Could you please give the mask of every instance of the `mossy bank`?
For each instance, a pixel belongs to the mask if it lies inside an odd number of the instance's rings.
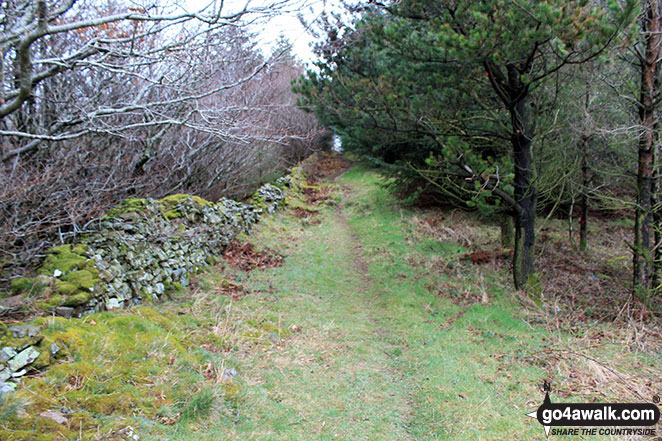
[[[97,224],[94,231],[84,236],[79,243],[63,245],[50,249],[36,277],[14,279],[10,286],[11,304],[19,303],[47,313],[65,317],[80,317],[84,314],[150,302],[188,285],[191,276],[210,263],[240,233],[248,233],[263,213],[271,213],[286,202],[286,190],[301,185],[303,176],[299,168],[294,168],[290,174],[258,189],[248,204],[223,198],[214,203],[195,196],[180,194],[171,195],[159,200],[131,198],[112,209]],[[0,300],[0,315],[4,311]]]
[[[84,236],[79,243],[62,245],[49,250],[36,276],[19,278],[12,281],[9,296],[0,300],[0,315],[45,315],[71,319],[98,312],[158,301],[182,290],[189,285],[191,276],[215,261],[227,245],[241,233],[248,233],[264,213],[271,213],[286,203],[286,190],[294,191],[304,184],[302,172],[296,167],[290,174],[258,189],[249,204],[223,199],[214,203],[192,195],[175,194],[159,200],[130,198],[111,210],[98,223],[94,231]],[[65,356],[65,349],[84,341],[78,337],[59,344],[41,330],[42,321],[29,324],[8,326],[0,322],[0,397],[14,391],[21,378],[44,369],[59,357]]]

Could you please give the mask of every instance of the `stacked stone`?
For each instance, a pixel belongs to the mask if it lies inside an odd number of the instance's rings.
[[[282,189],[278,187],[268,184],[266,184],[257,190],[254,196],[254,204],[268,213],[272,213],[276,211],[280,203],[284,198],[284,193]]]
[[[159,200],[147,199],[129,200],[112,210],[109,215],[100,222],[97,231],[87,235],[84,241],[87,246],[86,256],[98,271],[98,283],[90,289],[91,295],[79,296],[80,302],[68,301],[52,310],[56,315],[72,317],[107,309],[115,309],[161,298],[165,294],[188,285],[190,276],[198,271],[214,257],[220,255],[225,247],[241,232],[248,233],[264,212],[273,213],[285,202],[285,188],[291,188],[302,179],[296,175],[289,175],[278,180],[274,185],[266,184],[258,189],[252,199],[253,205],[222,198],[215,204],[193,196],[175,195]],[[66,278],[66,274],[62,272],[55,277]]]
[[[130,199],[111,210],[98,224],[96,230],[89,234],[77,245],[64,245],[50,249],[36,277],[15,279],[10,287],[15,296],[0,299],[0,316],[20,311],[25,305],[25,296],[29,295],[39,299],[34,305],[48,313],[69,318],[103,310],[124,307],[155,299],[188,285],[190,276],[212,261],[240,233],[248,233],[264,212],[272,213],[285,203],[285,189],[298,187],[303,181],[300,169],[293,169],[291,174],[277,180],[274,185],[266,184],[257,190],[249,204],[223,198],[215,204],[191,195],[172,195],[160,200],[146,199]],[[0,321],[0,396],[14,391],[20,378],[28,372],[45,368],[54,359],[63,355],[63,351],[54,343],[43,336],[39,327],[32,325],[16,325],[8,327]]]
[[[50,364],[52,359],[59,355],[61,349],[56,343],[45,340],[38,326],[30,325],[16,325],[8,328],[0,340],[0,397],[14,391],[20,378],[30,371],[42,369]]]

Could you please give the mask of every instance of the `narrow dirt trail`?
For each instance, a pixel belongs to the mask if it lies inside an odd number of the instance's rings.
[[[353,258],[354,271],[359,282],[356,287],[363,295],[357,296],[357,300],[362,300],[364,312],[371,326],[375,339],[371,339],[369,343],[377,345],[374,350],[383,351],[389,358],[388,363],[382,363],[380,369],[387,375],[391,382],[407,389],[404,373],[392,360],[392,354],[401,352],[401,348],[397,341],[397,337],[393,329],[383,325],[389,322],[391,318],[386,310],[380,307],[381,303],[380,289],[371,275],[369,268],[364,256],[364,250],[360,235],[353,231],[348,222],[345,211],[345,202],[349,194],[356,190],[349,186],[343,186],[344,196],[343,201],[338,205],[334,213],[337,221],[341,226],[349,243]],[[409,435],[407,423],[413,412],[409,398],[401,395],[400,412],[400,420],[403,428],[407,431],[405,439],[414,439]]]
[[[219,274],[220,279],[231,277],[250,293],[233,302],[231,315],[219,315],[228,331],[220,337],[240,342],[231,352],[220,354],[222,365],[234,367],[240,376],[224,387],[232,393],[219,401],[211,413],[192,428],[181,425],[150,439],[187,440],[272,440],[295,441],[325,440],[380,441],[500,439],[505,426],[514,440],[532,440],[537,428],[522,416],[533,394],[533,380],[522,386],[521,377],[531,379],[539,373],[512,367],[523,336],[530,338],[530,329],[503,309],[477,303],[470,312],[457,319],[463,308],[429,289],[445,277],[427,264],[445,258],[456,260],[456,247],[418,236],[410,220],[412,213],[398,207],[375,175],[352,169],[336,181],[333,198],[338,204],[305,200],[308,216],[280,215],[267,220],[251,238],[251,242],[285,256],[282,266],[241,274]],[[505,367],[519,375],[518,381],[502,375]],[[281,329],[297,329],[281,337]],[[502,401],[517,403],[503,409]]]
[[[234,316],[229,319],[230,324],[248,309],[277,317],[275,322],[294,323],[302,329],[276,345],[238,353],[237,365],[241,376],[241,392],[231,416],[226,420],[210,418],[198,427],[195,435],[179,431],[168,435],[168,440],[245,439],[276,440],[363,440],[408,441],[414,439],[408,426],[412,411],[410,404],[410,386],[398,366],[397,357],[403,351],[396,343],[396,330],[385,327],[390,318],[383,307],[382,294],[364,258],[361,234],[353,232],[342,204],[327,211],[321,223],[313,227],[277,229],[279,237],[267,245],[279,249],[286,257],[282,267],[251,273],[247,284],[252,287],[274,287],[275,291],[262,297],[253,295],[233,304]],[[348,187],[342,200],[351,199],[354,189]]]
[[[249,240],[257,246],[284,255],[283,265],[244,273],[219,273],[217,283],[228,277],[245,288],[246,295],[232,301],[232,308],[218,313],[224,331],[219,337],[233,349],[215,355],[217,366],[235,368],[238,375],[231,383],[209,386],[219,398],[204,417],[180,424],[145,439],[176,441],[232,440],[305,441],[316,440],[387,441],[492,440],[543,441],[545,435],[538,422],[525,415],[541,403],[539,381],[546,373],[535,358],[549,342],[547,333],[522,319],[516,298],[508,291],[504,273],[486,273],[459,260],[467,250],[451,240],[441,240],[420,230],[420,212],[399,205],[379,175],[356,167],[337,179],[333,188],[322,180],[286,212],[267,219]],[[577,437],[582,439],[601,439],[605,437]]]

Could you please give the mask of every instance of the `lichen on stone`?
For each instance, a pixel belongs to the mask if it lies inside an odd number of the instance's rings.
[[[160,299],[164,294],[183,290],[189,283],[190,276],[206,266],[214,263],[216,258],[239,233],[248,233],[263,213],[271,213],[287,202],[285,189],[301,188],[303,182],[301,169],[293,169],[292,174],[279,179],[273,184],[265,184],[256,191],[248,204],[224,198],[214,203],[194,195],[174,194],[157,200],[148,198],[129,198],[107,212],[93,231],[82,238],[82,243],[62,245],[49,250],[36,278],[18,278],[12,283],[11,292],[22,294],[37,291],[33,305],[46,312],[78,317],[85,314],[112,308],[131,306]]]

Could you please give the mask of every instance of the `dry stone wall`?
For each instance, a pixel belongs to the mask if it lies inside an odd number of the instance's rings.
[[[99,222],[94,231],[88,234],[78,243],[59,246],[49,251],[36,277],[15,279],[9,290],[15,295],[0,299],[0,317],[27,307],[40,309],[46,313],[71,318],[94,312],[125,307],[148,301],[158,300],[167,293],[187,286],[192,275],[211,262],[240,233],[248,233],[264,213],[273,213],[286,202],[286,190],[301,187],[303,176],[300,168],[295,168],[286,176],[259,188],[248,204],[224,198],[215,203],[190,195],[172,195],[159,200],[147,199],[129,199],[113,209]],[[16,324],[9,326],[0,321],[0,398],[16,389],[17,384],[26,373],[46,368],[52,361],[65,355],[65,351],[42,335],[40,327],[27,324]]]
[[[272,213],[285,203],[287,189],[299,186],[303,179],[300,169],[295,167],[290,174],[258,189],[247,204],[224,198],[214,203],[195,196],[179,194],[169,196],[159,200],[147,199],[129,199],[113,209],[99,221],[94,231],[86,235],[79,243],[64,245],[50,249],[37,277],[16,279],[10,289],[16,296],[0,300],[0,315],[9,312],[12,305],[22,303],[15,298],[32,296],[36,307],[48,313],[70,318],[102,310],[120,308],[159,299],[169,292],[179,290],[188,285],[190,276],[213,261],[239,233],[248,233],[264,213]]]

